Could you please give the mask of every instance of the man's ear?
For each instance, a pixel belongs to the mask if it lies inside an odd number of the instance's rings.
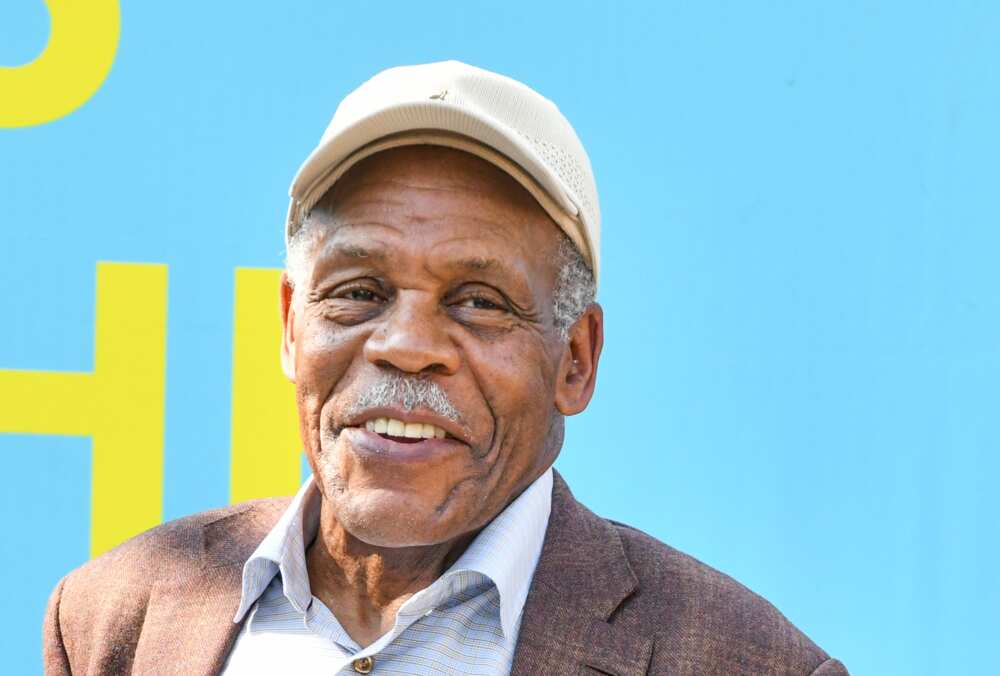
[[[597,368],[603,345],[603,310],[599,304],[593,302],[577,320],[570,329],[568,342],[560,363],[556,381],[555,403],[557,410],[564,415],[574,415],[584,410],[591,400],[596,383]]]
[[[295,382],[295,342],[294,338],[295,316],[293,305],[294,288],[287,276],[287,272],[282,272],[280,286],[280,307],[282,327],[282,336],[280,356],[282,369],[289,381]]]

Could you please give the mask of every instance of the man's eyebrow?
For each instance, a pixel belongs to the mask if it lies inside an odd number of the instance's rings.
[[[485,258],[481,256],[474,256],[469,258],[461,258],[450,265],[459,268],[465,268],[471,270],[487,270],[504,267],[496,258]]]
[[[524,273],[520,266],[496,257],[474,255],[447,261],[443,261],[439,264],[444,268],[471,273],[478,273],[485,274],[494,279],[505,279],[509,281],[521,279]]]
[[[334,256],[353,259],[371,259],[380,261],[386,259],[386,252],[381,248],[369,249],[360,245],[340,242],[333,242],[326,247],[324,253],[327,256]]]
[[[506,266],[498,260],[493,258],[479,257],[470,257],[457,260],[451,263],[450,266],[464,268],[477,271],[482,271],[496,269],[505,269]]]

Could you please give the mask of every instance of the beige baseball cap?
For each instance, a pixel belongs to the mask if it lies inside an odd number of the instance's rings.
[[[286,224],[286,243],[326,191],[355,163],[379,151],[404,145],[426,144],[447,146],[472,153],[500,167],[529,191],[591,264],[596,281],[599,269],[600,212],[596,186],[589,159],[575,131],[554,103],[519,81],[456,61],[399,67],[382,71],[349,94],[340,104],[319,143],[299,169],[290,188],[291,201]]]

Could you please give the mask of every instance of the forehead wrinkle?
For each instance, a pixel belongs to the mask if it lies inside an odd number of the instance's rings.
[[[385,208],[387,206],[399,207],[408,205],[410,202],[404,198],[400,197],[398,193],[389,193],[391,194],[364,196],[359,197],[353,194],[344,197],[336,204],[337,212],[341,215],[346,212],[362,207],[372,206]]]
[[[400,234],[407,223],[431,223],[448,220],[462,220],[504,238],[509,237],[509,230],[518,223],[532,221],[520,213],[504,213],[503,207],[508,205],[498,205],[490,201],[477,198],[472,205],[449,203],[428,205],[402,195],[392,195],[352,198],[337,205],[337,223],[338,227],[375,225],[388,228]]]
[[[521,208],[507,203],[498,203],[474,194],[472,203],[446,203],[429,204],[398,194],[353,198],[338,205],[338,220],[344,224],[359,225],[378,224],[398,230],[398,226],[391,226],[386,220],[398,220],[402,222],[430,222],[440,219],[460,219],[479,225],[504,236],[503,231],[519,223],[528,223],[535,219],[530,215],[526,216]],[[380,220],[376,222],[367,218],[369,214],[378,216]],[[455,191],[467,196],[465,191]]]
[[[374,218],[350,214],[354,205],[341,204],[337,214],[325,214],[333,228],[328,230],[326,239],[317,252],[327,265],[337,265],[337,260],[356,263],[368,262],[382,266],[397,253],[399,246],[386,244],[370,229],[387,230],[407,240],[415,233],[406,226],[423,223],[430,225],[443,219],[459,218],[467,224],[476,226],[477,235],[448,233],[420,256],[424,259],[421,267],[434,278],[449,277],[457,273],[462,274],[477,273],[484,274],[498,282],[503,278],[519,287],[526,281],[528,263],[532,256],[512,235],[512,222],[489,213],[481,214],[465,212],[457,214],[383,214]],[[511,252],[513,259],[509,261],[489,253],[477,254],[474,250],[482,251],[483,245],[494,238],[515,246]],[[401,221],[395,224],[386,221]],[[408,248],[405,241],[402,248]]]
[[[358,207],[370,206],[381,207],[411,207],[419,194],[432,195],[455,195],[474,202],[478,208],[486,211],[518,213],[522,219],[528,211],[533,216],[542,211],[536,200],[510,177],[502,175],[518,188],[515,192],[499,188],[494,180],[484,180],[473,172],[465,171],[445,176],[431,176],[429,180],[419,174],[408,174],[402,177],[371,175],[367,171],[358,176],[347,176],[334,186],[330,196],[340,211],[350,211]],[[413,193],[408,198],[407,192]]]
[[[456,222],[463,221],[481,228],[483,232],[506,240],[511,237],[511,230],[517,230],[516,225],[531,222],[527,219],[500,213],[494,213],[493,209],[486,208],[471,212],[468,205],[437,205],[431,210],[405,199],[370,199],[342,205],[338,214],[339,228],[373,226],[383,227],[405,237],[404,227],[409,224],[446,224],[448,220]],[[372,213],[364,214],[366,206],[380,207],[378,214]],[[357,210],[363,212],[354,214]]]

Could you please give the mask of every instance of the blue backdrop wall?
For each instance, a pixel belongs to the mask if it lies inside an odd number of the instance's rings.
[[[522,79],[557,102],[576,127],[596,168],[604,221],[601,301],[607,314],[607,340],[595,403],[570,424],[559,466],[580,499],[605,516],[631,523],[739,579],[774,602],[802,630],[860,675],[986,673],[994,669],[998,616],[1000,393],[1000,124],[1000,4],[985,2],[506,2],[121,3],[120,40],[111,72],[95,95],[74,112],[46,124],[0,130],[0,369],[84,373],[94,369],[97,262],[163,263],[168,270],[162,444],[162,519],[173,518],[230,501],[235,268],[280,266],[287,185],[344,94],[382,67],[455,58]],[[0,647],[10,674],[40,672],[40,623],[48,593],[62,574],[91,556],[92,438],[85,434],[24,434],[22,394],[12,386],[0,387],[2,483],[0,551],[5,570]],[[41,0],[0,2],[0,65],[25,65],[43,50],[50,16]],[[0,109],[17,104],[0,89]]]

